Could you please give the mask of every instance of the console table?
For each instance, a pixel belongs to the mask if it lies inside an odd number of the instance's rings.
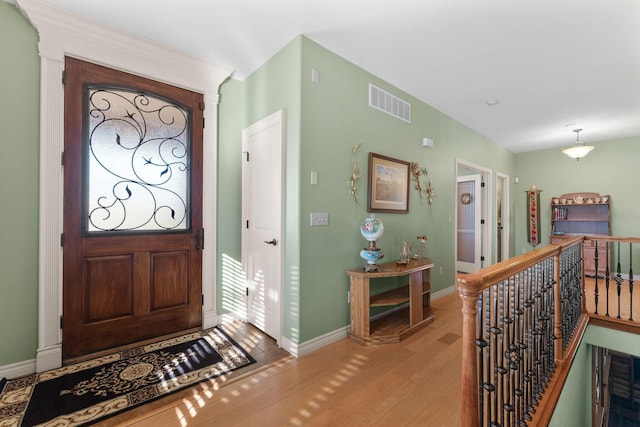
[[[350,277],[350,339],[359,343],[367,345],[399,342],[409,336],[433,322],[434,317],[430,302],[430,269],[434,267],[433,261],[429,258],[422,260],[411,260],[407,265],[398,265],[394,262],[377,265],[381,271],[373,272],[365,272],[363,268],[353,269],[346,272]],[[402,276],[409,276],[409,283],[405,285],[371,296],[370,289],[372,279]],[[378,306],[395,307],[401,309],[391,309],[374,320],[370,320],[370,307]],[[399,306],[406,302],[410,303],[408,307]]]

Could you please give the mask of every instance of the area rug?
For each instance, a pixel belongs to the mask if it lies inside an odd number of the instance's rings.
[[[220,329],[216,327],[102,357],[15,379],[0,381],[0,427],[15,426],[69,426],[88,425],[196,384],[216,377],[255,362],[249,354]]]

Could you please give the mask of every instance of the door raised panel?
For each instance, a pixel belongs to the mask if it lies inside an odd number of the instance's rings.
[[[188,252],[171,252],[169,253],[162,253],[152,254],[151,259],[152,273],[151,288],[151,311],[159,310],[171,307],[183,306],[188,304]]]
[[[86,307],[85,316],[85,325],[106,320],[133,315],[132,295],[133,287],[132,279],[133,269],[132,257],[127,255],[121,256],[95,257],[85,259],[84,290],[84,295]]]

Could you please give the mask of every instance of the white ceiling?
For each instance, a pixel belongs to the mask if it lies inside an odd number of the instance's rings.
[[[580,136],[586,143],[640,135],[640,0],[180,0],[44,0],[66,10],[151,39],[235,71],[234,77],[244,79],[300,33],[321,45],[423,101],[513,152],[521,152],[571,145],[575,140],[574,128],[584,128]],[[499,99],[497,106],[487,106],[486,101]]]

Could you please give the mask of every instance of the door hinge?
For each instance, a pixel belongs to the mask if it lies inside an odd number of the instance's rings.
[[[61,166],[64,166],[65,164],[65,152],[62,152],[61,155]]]
[[[249,162],[249,152],[247,151],[248,152],[243,152],[243,154],[246,154],[246,158],[245,161],[248,162]]]
[[[204,250],[205,246],[205,230],[206,229],[202,228],[201,235],[201,249]]]
[[[64,233],[61,233],[60,238],[60,246],[63,247],[64,247],[65,240],[65,236]]]
[[[246,229],[249,229],[249,220],[246,220]]]
[[[60,316],[60,327],[61,331],[63,328],[63,324],[64,324],[63,320],[63,316]]]
[[[195,249],[197,250],[201,250],[201,243],[202,245],[201,237],[201,233],[199,230],[195,235]]]
[[[204,294],[202,294],[201,297],[201,305],[204,306]]]
[[[246,291],[246,296],[249,296],[249,289],[247,286]]]
[[[485,257],[483,256],[481,256],[480,259],[482,262],[485,261]]]
[[[63,70],[62,73],[62,81],[63,87],[66,83],[66,70]]]
[[[483,182],[481,182],[480,186],[484,188],[485,187],[485,183]]]
[[[484,225],[485,224],[485,220],[483,219],[481,219],[480,222],[481,225]]]
[[[203,116],[203,122],[202,127],[204,130],[205,126],[205,119]]]

